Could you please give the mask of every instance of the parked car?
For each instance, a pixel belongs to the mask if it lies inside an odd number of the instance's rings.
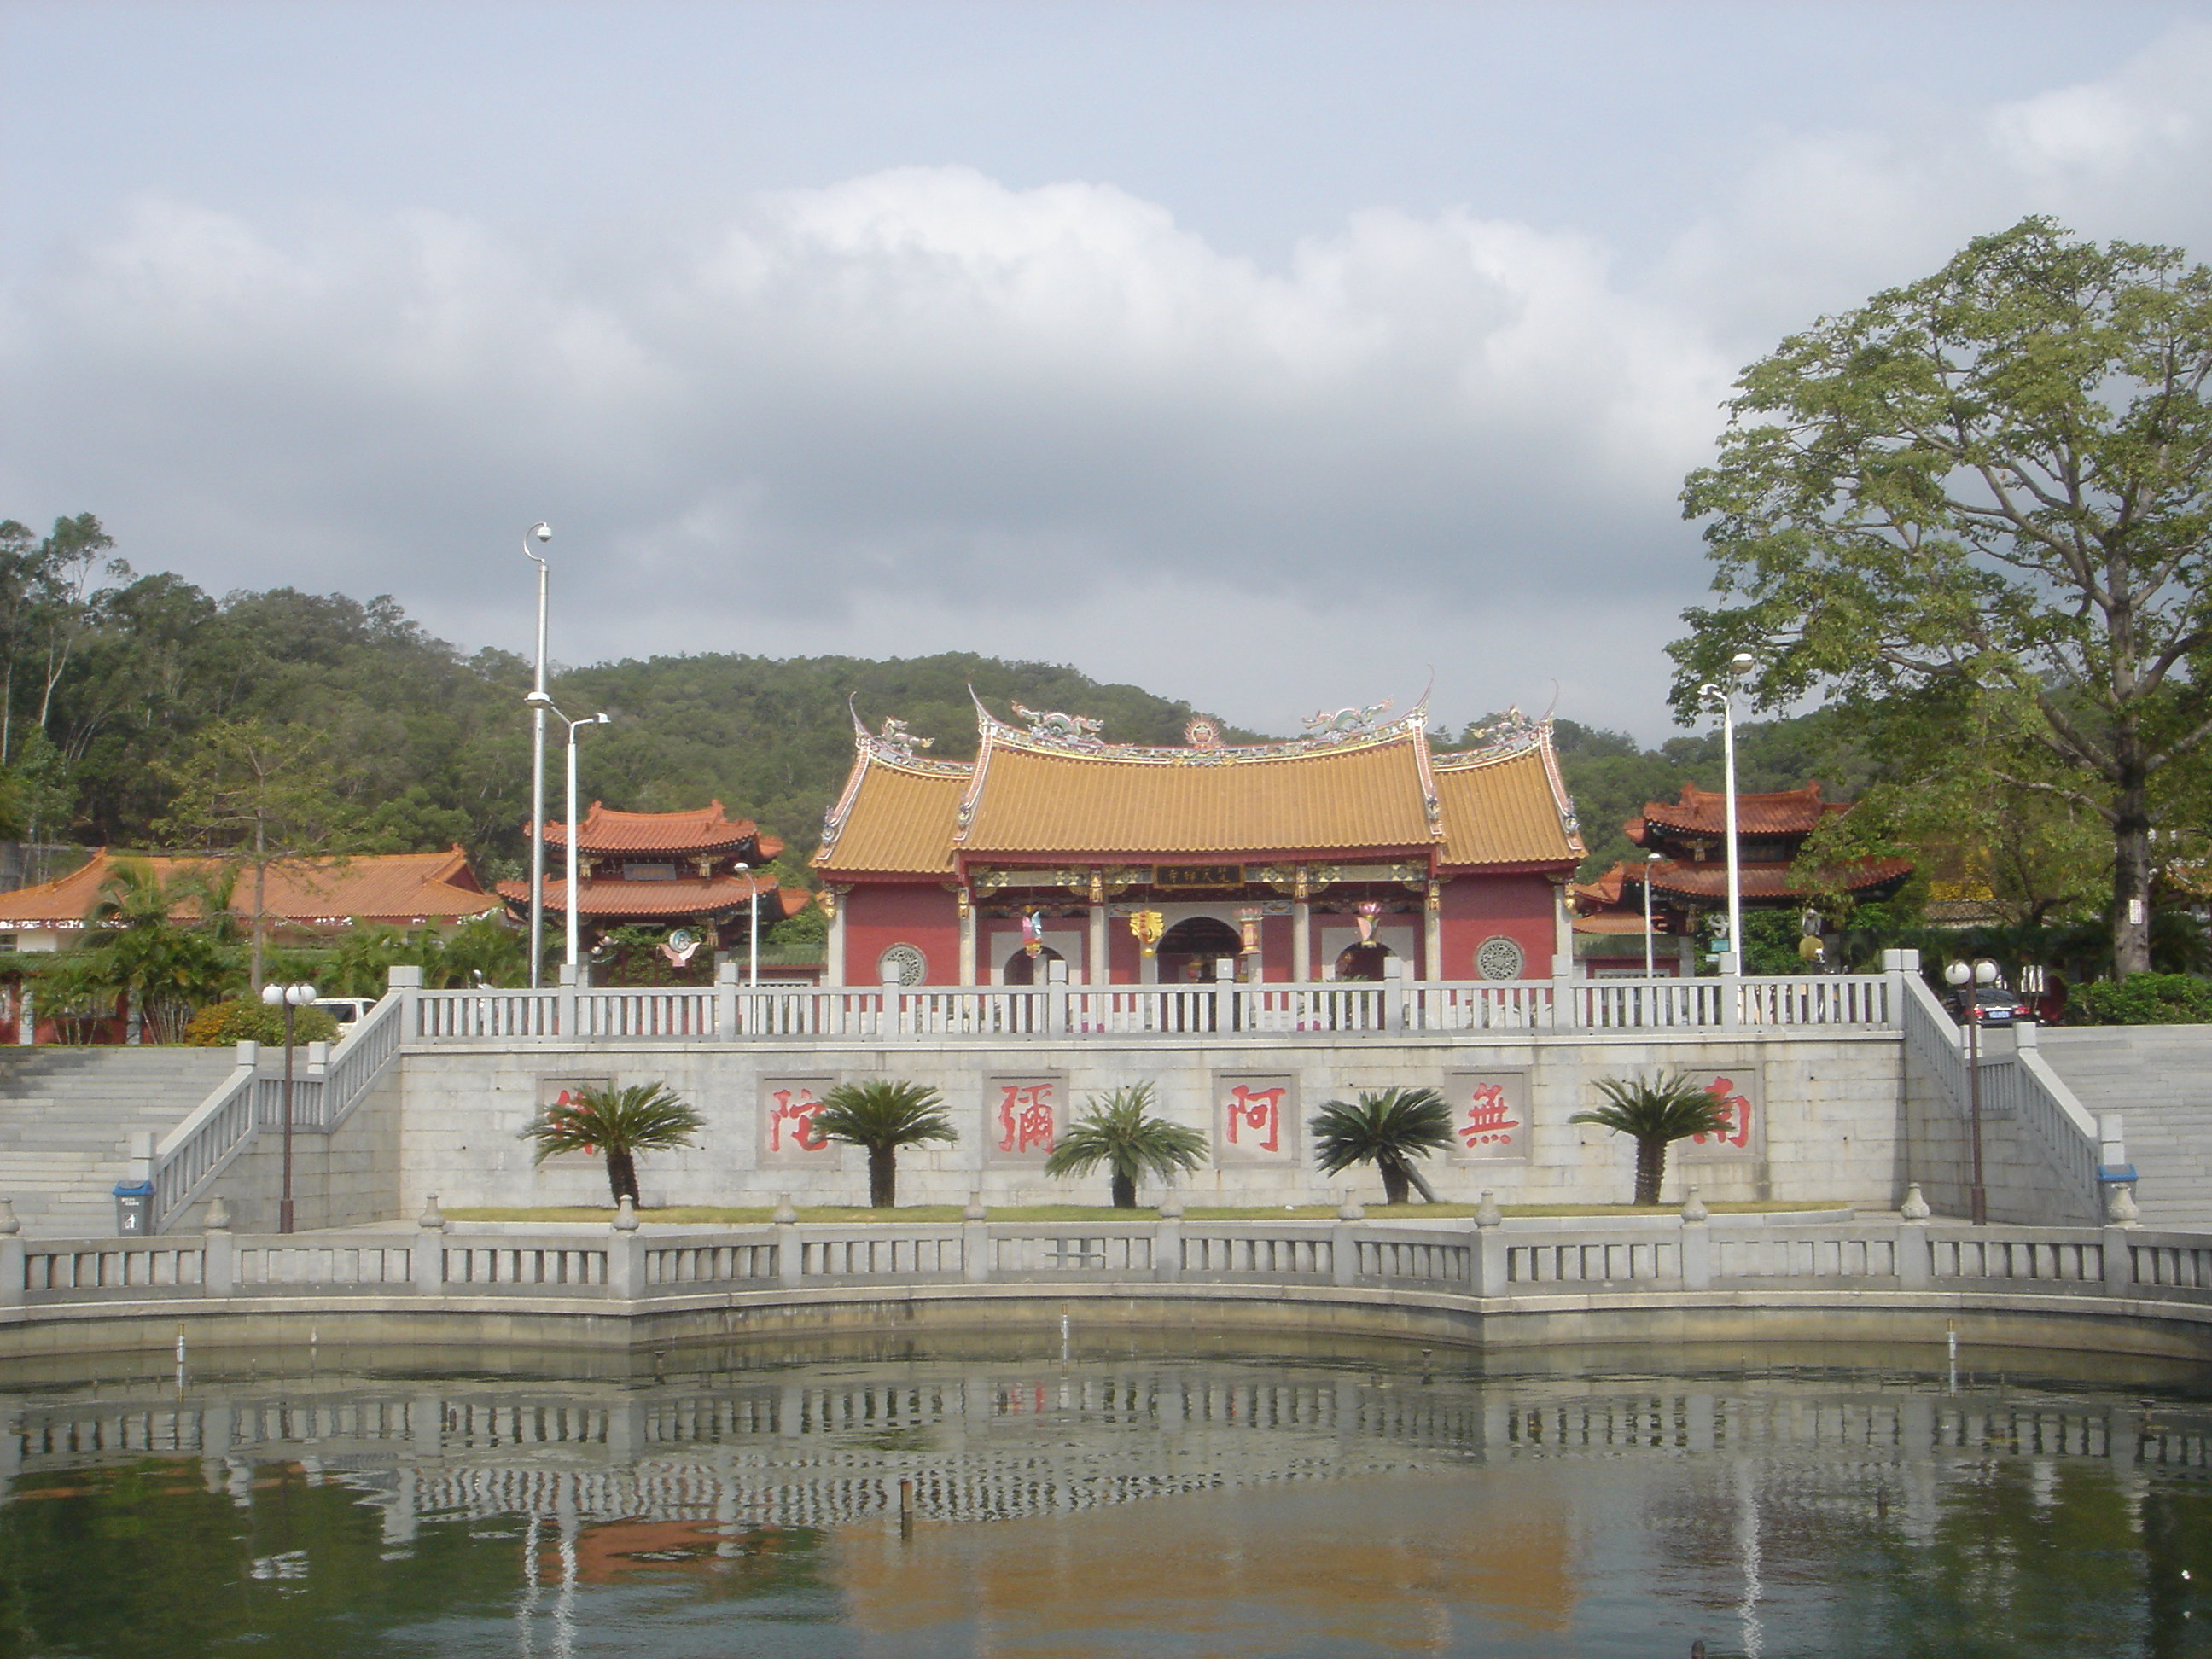
[[[312,1006],[330,1013],[337,1022],[342,1030],[360,1020],[375,1006],[375,1000],[352,998],[322,998],[316,1000]]]
[[[2037,1023],[2039,1016],[2034,1003],[2021,993],[1996,987],[1982,987],[1971,993],[1972,1018],[1984,1028]],[[1946,994],[1946,1006],[1962,1024],[1968,1018],[1969,993],[1954,989]]]

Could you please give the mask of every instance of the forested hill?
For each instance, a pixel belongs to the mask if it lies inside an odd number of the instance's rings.
[[[423,632],[393,601],[275,590],[213,596],[169,573],[141,576],[116,562],[95,519],[60,520],[46,536],[0,522],[0,837],[143,848],[194,838],[167,818],[178,793],[172,776],[228,728],[315,734],[284,806],[320,823],[328,846],[399,852],[464,843],[489,878],[518,869],[528,806],[528,663],[507,651],[463,653]],[[582,734],[584,798],[642,811],[693,807],[713,797],[785,839],[794,872],[817,842],[823,812],[846,776],[852,752],[848,696],[872,728],[892,714],[936,742],[932,756],[963,760],[975,749],[970,684],[1002,719],[1018,702],[1100,718],[1111,740],[1173,744],[1196,709],[1133,685],[1100,684],[1068,667],[949,653],[901,660],[702,654],[607,663],[558,673],[551,690],[570,715],[607,711],[614,723]],[[1648,751],[1624,735],[1560,720],[1557,730],[1567,781],[1577,799],[1595,869],[1626,850],[1617,824],[1644,799],[1719,781],[1718,739],[1702,733]],[[1744,788],[1788,787],[1814,775],[1849,787],[1818,759],[1822,717],[1740,727]],[[561,756],[550,756],[557,811]],[[1261,734],[1224,728],[1231,742]]]

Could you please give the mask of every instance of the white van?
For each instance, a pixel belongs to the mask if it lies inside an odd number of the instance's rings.
[[[342,1031],[363,1018],[375,1006],[376,999],[342,998],[321,998],[310,1006],[331,1014]]]

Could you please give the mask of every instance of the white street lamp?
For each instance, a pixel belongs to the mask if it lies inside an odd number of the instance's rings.
[[[533,712],[533,738],[529,987],[536,990],[541,984],[543,952],[544,866],[544,756],[548,700],[546,678],[549,567],[546,561],[531,544],[549,543],[553,535],[549,524],[540,520],[524,534],[523,551],[538,567],[536,659],[533,690],[526,699]]]
[[[1656,976],[1653,932],[1653,908],[1652,881],[1656,865],[1661,861],[1662,855],[1656,851],[1647,853],[1644,874],[1644,950],[1645,978],[1649,981]]]
[[[750,895],[748,984],[750,988],[757,989],[758,950],[759,940],[758,922],[758,891],[757,874],[749,864],[740,861],[734,866],[738,872],[752,878],[752,890]]]
[[[566,809],[564,885],[565,899],[565,961],[573,975],[580,962],[579,850],[578,842],[578,765],[577,732],[584,726],[610,724],[610,717],[603,712],[572,721],[549,703],[545,705],[567,727]]]
[[[263,987],[261,995],[264,1005],[283,1008],[284,1069],[282,1094],[282,1166],[278,1231],[285,1235],[294,1232],[293,1162],[294,1121],[294,1041],[295,1009],[313,1004],[319,994],[313,985],[307,983],[287,985],[272,982]]]
[[[1723,730],[1725,827],[1729,949],[1721,965],[1723,973],[1739,975],[1744,971],[1735,759],[1732,698],[1735,684],[1756,665],[1752,654],[1740,651],[1730,659],[1724,684],[1706,683],[1699,687],[1700,700],[1721,712]]]
[[[1994,983],[1999,973],[1996,963],[1981,958],[1970,964],[1963,961],[1953,961],[1945,969],[1945,980],[1956,989],[1968,1035],[1968,1065],[1971,1151],[1970,1218],[1974,1224],[1985,1224],[1987,1220],[1979,1077],[1978,1034],[1981,1025],[1980,988]]]

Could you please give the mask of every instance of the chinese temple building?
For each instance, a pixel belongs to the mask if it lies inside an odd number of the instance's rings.
[[[500,900],[480,885],[463,850],[457,847],[438,853],[288,860],[269,865],[265,885],[265,912],[280,936],[315,936],[345,931],[357,921],[402,927],[446,926],[501,910]],[[100,898],[102,887],[122,862],[143,866],[165,886],[185,875],[215,871],[218,863],[204,856],[113,854],[103,848],[76,870],[55,880],[0,894],[0,939],[7,948],[32,953],[56,950],[88,928],[87,916]],[[252,874],[244,871],[233,889],[230,910],[243,919],[252,913]],[[176,904],[176,921],[193,920],[199,915],[197,901],[186,897]]]
[[[1253,746],[1224,746],[1209,721],[1193,721],[1180,748],[1109,744],[1093,720],[1014,708],[1026,726],[1003,724],[978,702],[979,750],[972,763],[931,760],[896,720],[872,736],[855,720],[855,760],[814,859],[833,908],[827,976],[832,983],[1026,984],[1059,973],[1084,984],[1210,981],[1224,970],[1249,981],[1381,978],[1392,970],[1429,980],[1547,976],[1570,951],[1565,887],[1583,852],[1544,723],[1510,716],[1486,747],[1454,754],[1432,750],[1425,706],[1392,721],[1386,705],[1314,717],[1304,738]]]
[[[780,890],[767,866],[784,848],[780,838],[762,835],[751,820],[731,820],[716,799],[700,810],[662,813],[619,812],[595,801],[577,830],[579,921],[594,935],[614,927],[637,925],[693,929],[710,948],[744,948],[756,894],[762,931],[802,908],[811,896],[802,890]],[[544,900],[549,927],[563,926],[569,901],[564,872],[570,826],[550,820],[544,827],[547,866]],[[518,920],[529,915],[530,884],[523,880],[500,883],[498,893]]]
[[[1628,839],[1648,853],[1644,861],[1619,863],[1592,882],[1574,886],[1575,928],[1591,969],[1620,952],[1609,965],[1621,972],[1642,973],[1645,885],[1649,884],[1653,933],[1669,941],[1656,952],[1659,972],[1691,972],[1692,951],[1704,919],[1728,908],[1725,794],[1686,785],[1678,802],[1646,802],[1640,815],[1623,823]],[[1826,801],[1817,781],[1796,790],[1736,795],[1741,902],[1744,910],[1798,908],[1815,896],[1810,888],[1792,880],[1791,872],[1805,839],[1823,823],[1850,810],[1850,803]],[[1891,897],[1911,873],[1911,863],[1900,858],[1868,858],[1826,872],[1830,887],[1838,886],[1859,900]]]

